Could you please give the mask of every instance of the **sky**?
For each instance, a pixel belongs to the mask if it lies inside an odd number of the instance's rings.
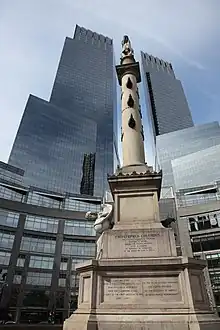
[[[7,161],[29,94],[33,94],[48,101],[50,95],[64,41],[66,36],[72,37],[76,24],[114,39],[116,59],[119,59],[122,35],[126,34],[130,36],[137,60],[139,59],[141,50],[172,63],[177,77],[182,82],[193,117],[195,124],[200,124],[220,119],[219,107],[220,103],[220,66],[219,62],[220,54],[220,0],[142,0],[130,1],[83,0],[0,0],[0,134],[0,160]],[[142,111],[146,111],[146,106],[142,103]],[[146,131],[149,127],[145,121]]]

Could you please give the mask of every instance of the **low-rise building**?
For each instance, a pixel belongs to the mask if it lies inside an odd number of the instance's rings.
[[[47,321],[50,313],[54,313],[56,323],[62,322],[76,307],[78,292],[78,278],[75,271],[75,265],[95,256],[95,246],[96,236],[92,221],[85,219],[85,214],[88,210],[99,211],[101,203],[101,198],[83,195],[69,194],[71,193],[60,194],[33,187],[25,187],[20,184],[23,173],[20,169],[0,162],[0,253],[1,285],[0,306],[1,310],[11,314],[14,321],[24,323]]]
[[[188,226],[194,256],[197,257],[206,258],[208,265],[211,283],[218,311],[220,314],[220,182],[216,182],[216,183],[204,186],[181,190],[176,193],[176,200],[178,209],[179,221],[184,227]]]

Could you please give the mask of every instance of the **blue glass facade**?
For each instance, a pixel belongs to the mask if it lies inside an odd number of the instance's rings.
[[[176,79],[173,69],[171,64],[162,60],[142,52],[141,53],[141,58],[144,81],[144,86],[149,114],[154,137],[171,132],[194,126],[190,110],[180,80]]]
[[[77,301],[79,277],[75,270],[76,264],[94,258],[96,249],[96,235],[93,220],[85,219],[85,213],[89,210],[99,212],[102,199],[97,197],[66,193],[61,194],[43,189],[23,186],[20,183],[24,172],[19,168],[0,162],[0,282],[0,320],[12,320],[21,323],[48,321],[48,314],[54,307],[55,311],[55,323],[62,323],[77,306]],[[6,314],[2,313],[2,309],[7,310]]]
[[[186,129],[181,130],[158,136],[156,140],[160,166],[163,171],[163,177],[162,186],[167,187],[172,186],[176,189],[188,188],[203,184],[208,184],[218,179],[220,172],[218,169],[218,153],[219,147],[214,147],[220,145],[220,127],[218,122],[214,122],[202,125],[201,125]],[[212,159],[209,155],[210,152],[216,156]]]
[[[71,191],[75,191],[80,186],[82,177],[82,170],[84,154],[91,152],[95,153],[96,149],[96,140],[97,126],[95,122],[74,112],[70,113],[66,108],[57,107],[48,102],[31,95],[28,101],[15,141],[10,157],[9,162],[25,169],[24,180],[25,185],[31,185],[52,190]]]
[[[176,190],[187,188],[190,187],[205,185],[213,183],[217,180],[220,180],[220,170],[219,166],[220,156],[220,144],[207,148],[179,158],[172,160],[172,166]]]
[[[111,39],[77,26],[75,31],[74,38],[66,38],[52,92],[49,102],[43,100],[31,95],[27,103],[24,113],[9,159],[9,163],[25,170],[24,184],[60,192],[66,191],[91,195],[101,196],[107,188],[107,174],[114,171],[114,162],[115,151],[114,137],[118,136],[114,130],[116,87],[114,72],[113,43]]]
[[[22,180],[24,174],[24,170],[21,169],[5,163],[0,161],[0,180],[3,182],[9,180],[10,182],[19,184],[23,181]]]

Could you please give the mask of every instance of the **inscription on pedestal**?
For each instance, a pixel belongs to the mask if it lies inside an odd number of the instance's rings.
[[[140,234],[121,234],[116,236],[116,239],[120,239],[123,243],[123,249],[125,253],[151,251],[149,252],[155,251],[157,246],[156,241],[159,237],[160,237],[161,233],[157,231],[158,232],[152,232]]]
[[[131,301],[144,299],[145,303],[148,303],[153,301],[158,303],[165,302],[173,302],[180,301],[181,299],[178,277],[148,277],[146,278],[118,278],[104,279],[104,302],[109,302],[117,300],[124,303],[131,303]]]
[[[118,233],[113,233],[112,236],[108,250],[111,251],[111,258],[118,257],[152,257],[160,255],[165,256],[171,256],[171,249],[167,230],[148,230],[150,229],[143,231],[138,230],[125,233],[121,231]],[[113,248],[118,245],[117,249]]]
[[[102,259],[127,258],[160,257],[176,256],[176,250],[175,241],[173,233],[170,229],[160,228],[147,228],[145,229],[113,230],[103,235],[102,239],[103,247]]]

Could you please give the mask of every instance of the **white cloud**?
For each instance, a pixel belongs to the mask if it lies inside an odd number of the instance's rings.
[[[130,34],[137,55],[140,49],[173,62],[180,72],[188,67],[207,72],[212,64],[210,60],[206,61],[207,54],[215,50],[211,44],[217,40],[220,35],[219,22],[220,4],[219,0],[187,0],[183,1],[177,0],[136,0],[135,2],[122,0],[118,1],[90,0],[2,0],[0,6],[0,43],[1,47],[0,58],[0,110],[1,114],[0,139],[1,143],[0,154],[0,160],[6,161],[21,118],[28,95],[31,93],[43,98],[48,98],[50,93],[64,40],[66,36],[73,36],[75,25],[78,24],[90,29],[114,38],[115,49],[119,58],[121,37],[125,34]]]

